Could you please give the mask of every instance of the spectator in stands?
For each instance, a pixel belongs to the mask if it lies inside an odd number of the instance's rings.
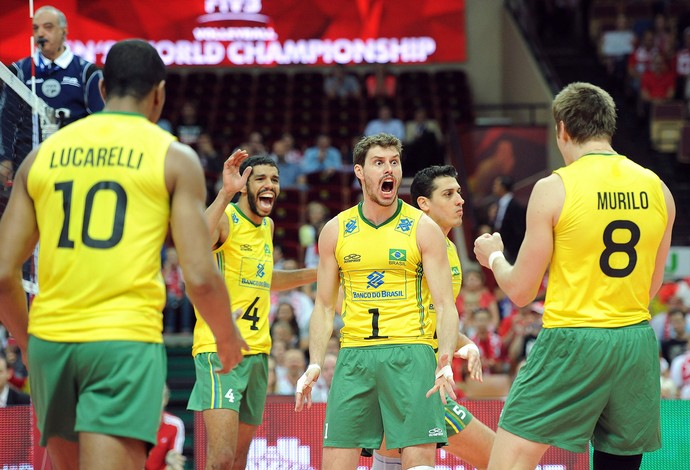
[[[661,341],[661,350],[662,356],[670,365],[675,358],[686,351],[688,341],[690,337],[686,330],[686,313],[683,309],[675,308],[667,312],[670,327],[673,332],[673,337],[668,338]]]
[[[342,156],[339,150],[335,147],[331,145],[331,138],[326,134],[318,134],[316,141],[316,145],[306,149],[302,165],[302,172],[306,174],[320,172],[323,178],[327,178],[341,168],[342,164]]]
[[[185,466],[186,458],[183,454],[183,448],[185,440],[185,426],[183,421],[178,417],[166,411],[165,410],[170,398],[170,390],[167,384],[164,388],[160,427],[157,434],[157,440],[156,444],[149,452],[145,466],[145,470],[184,470]]]
[[[359,98],[361,94],[361,89],[360,84],[357,78],[351,74],[347,73],[345,66],[341,64],[339,64],[331,68],[330,73],[324,81],[324,92],[329,99],[337,99]]]
[[[290,326],[290,331],[298,341],[294,345],[306,351],[308,347],[308,341],[304,341],[301,334],[303,330],[300,326],[296,314],[295,309],[291,303],[283,301],[281,301],[278,306],[275,314],[274,325],[280,322],[284,322]],[[308,329],[307,334],[308,336]]]
[[[304,261],[305,267],[310,267],[317,268],[319,259],[317,241],[321,230],[329,218],[329,213],[328,209],[323,203],[316,201],[310,201],[307,206],[307,223],[303,224],[299,229],[299,241],[301,246],[304,250]]]
[[[7,341],[7,345],[4,352],[7,363],[10,370],[9,383],[19,390],[24,390],[28,379],[28,371],[22,359],[22,352],[15,338],[11,337]]]
[[[641,83],[641,78],[644,73],[650,66],[652,57],[657,51],[654,45],[654,34],[652,30],[645,30],[643,34],[640,43],[629,57],[627,69],[628,73],[628,86],[630,95],[634,97],[638,97],[640,93]]]
[[[443,139],[443,135],[440,127],[437,121],[428,117],[426,109],[422,107],[418,107],[414,113],[414,118],[406,123],[405,128],[405,137],[404,141],[405,149],[403,164],[404,174],[412,177],[421,169],[431,165],[439,165],[443,164],[443,154],[441,150]]]
[[[642,74],[640,94],[638,104],[638,116],[641,118],[647,118],[650,113],[651,106],[658,103],[663,103],[673,99],[676,92],[676,77],[675,70],[669,67],[667,59],[661,54],[658,53],[653,55],[649,69]]]
[[[269,153],[268,152],[264,143],[264,139],[262,134],[258,131],[254,131],[249,134],[247,141],[247,143],[242,146],[247,152],[249,156],[262,155]]]
[[[507,337],[503,338],[504,349],[507,351],[508,358],[514,371],[516,366],[526,359],[538,335],[542,328],[542,315],[544,310],[542,302],[534,302],[526,306],[520,308],[520,320],[512,323],[513,326],[509,334],[510,338],[510,342],[506,344]]]
[[[206,132],[202,132],[198,138],[195,146],[203,169],[206,182],[207,194],[207,205],[212,202],[211,195],[216,193],[215,186],[222,172],[224,162],[220,154],[216,149],[210,134]]]
[[[690,400],[690,339],[687,346],[686,352],[676,357],[670,365],[670,376],[679,391],[679,398],[685,400]]]
[[[657,12],[654,16],[653,26],[654,44],[655,49],[665,57],[666,61],[670,59],[675,51],[675,42],[676,36],[669,25],[667,16],[662,12]]]
[[[476,327],[473,322],[472,312],[478,309],[483,309],[488,311],[490,315],[492,329],[495,331],[499,325],[500,317],[495,296],[486,286],[483,271],[476,266],[466,266],[464,272],[462,286],[456,302],[457,308],[463,324],[463,330],[467,336],[471,336],[474,332]]]
[[[487,309],[479,308],[472,312],[472,323],[476,332],[470,338],[479,349],[484,374],[499,373],[507,373],[507,364],[504,358],[501,339],[495,331],[492,322],[492,316]]]
[[[678,51],[675,58],[676,72],[678,78],[677,85],[677,96],[688,103],[690,112],[690,26],[683,31],[683,45]]]
[[[286,375],[285,360],[285,354],[288,348],[286,342],[272,338],[272,342],[270,355],[275,361],[275,366],[276,380],[279,380]]]
[[[190,302],[186,295],[184,280],[182,276],[182,271],[179,261],[177,252],[174,247],[168,247],[163,265],[162,272],[165,283],[167,296],[164,311],[164,331],[167,333],[175,333],[179,331],[188,334],[192,332],[193,324],[193,310]]]
[[[271,316],[277,317],[278,306],[283,303],[287,303],[291,306],[299,328],[299,335],[301,343],[308,340],[309,332],[309,321],[314,304],[313,299],[300,288],[295,288],[277,292],[272,292],[271,302],[272,306]],[[298,263],[293,259],[286,259],[282,269],[289,270],[298,268]]]
[[[18,405],[26,405],[30,404],[30,396],[11,386],[9,382],[11,371],[6,357],[0,353],[0,408]]]
[[[35,71],[36,83],[36,94],[56,111],[59,125],[63,126],[103,109],[104,104],[98,88],[102,73],[95,65],[74,54],[66,42],[68,31],[67,20],[63,12],[52,6],[42,6],[33,15],[33,32],[34,42],[37,46],[35,53],[10,65],[10,71],[29,87],[31,83],[32,72]],[[6,102],[1,113],[2,133],[2,146],[0,146],[0,157],[12,159],[17,166],[33,147],[31,115],[25,102],[20,102],[16,94],[8,93]],[[16,113],[19,108],[27,110],[20,117]]]
[[[675,332],[671,325],[669,312],[675,310],[680,310],[686,313],[686,333],[690,333],[690,315],[687,315],[688,309],[683,300],[682,297],[672,293],[664,302],[665,311],[660,312],[653,316],[650,322],[650,326],[652,327],[659,342],[676,337],[675,336]]]
[[[495,178],[492,188],[492,193],[497,199],[497,207],[496,216],[493,222],[493,231],[500,233],[505,245],[504,253],[507,260],[512,263],[516,258],[525,235],[526,227],[526,207],[514,196],[513,189],[514,183],[512,177],[506,175],[502,175]]]
[[[320,375],[312,391],[312,401],[315,403],[326,403],[327,401],[335,369],[335,365],[337,361],[337,355],[328,353],[324,356],[324,360]]]
[[[198,115],[197,104],[191,101],[187,101],[182,104],[180,112],[180,117],[175,130],[175,134],[182,143],[192,146],[196,144],[201,134],[205,131],[204,126]]]
[[[267,392],[267,395],[272,395],[276,394],[277,379],[276,372],[276,359],[272,356],[269,356],[267,364],[268,364]]]
[[[277,380],[277,393],[281,395],[291,395],[295,393],[296,386],[297,382],[306,369],[306,359],[303,351],[299,349],[294,348],[292,349],[288,349],[285,353],[285,375]]]
[[[280,182],[281,188],[291,188],[303,186],[304,182],[302,167],[298,162],[292,161],[288,161],[288,142],[284,139],[279,139],[274,142],[270,156],[277,164],[280,176]]]
[[[287,148],[286,153],[286,161],[293,163],[301,163],[303,159],[303,155],[299,148],[296,147],[295,142],[294,136],[289,132],[284,132],[281,136],[281,140],[284,141]]]
[[[364,132],[364,136],[370,136],[381,133],[393,135],[402,141],[405,137],[405,131],[404,126],[401,120],[393,117],[391,108],[388,105],[384,104],[378,108],[378,118],[371,120],[366,126]]]
[[[616,89],[622,89],[625,83],[626,69],[629,55],[634,51],[636,38],[634,33],[630,27],[628,19],[624,12],[620,12],[616,18],[616,28],[612,30],[604,32],[601,36],[599,47],[599,53],[608,75]]]
[[[389,70],[385,64],[378,63],[374,65],[374,71],[366,76],[365,83],[367,95],[370,99],[377,99],[381,98],[386,99],[394,97],[396,92],[397,80],[396,76],[392,73]]]

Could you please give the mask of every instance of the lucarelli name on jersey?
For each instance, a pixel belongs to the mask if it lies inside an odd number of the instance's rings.
[[[632,210],[649,209],[649,195],[644,191],[637,193],[630,191],[628,192],[597,192],[597,210]]]
[[[353,299],[368,299],[391,298],[401,298],[405,296],[403,290],[391,290],[387,291],[383,290],[381,291],[361,292],[353,291],[352,296]]]
[[[59,151],[55,151],[51,154],[50,163],[50,168],[71,167],[122,167],[136,170],[140,168],[144,154],[132,148],[127,149],[119,146],[113,147],[105,147],[91,148],[73,147],[63,148]]]

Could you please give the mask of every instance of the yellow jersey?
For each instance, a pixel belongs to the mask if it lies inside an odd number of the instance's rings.
[[[273,257],[272,226],[269,218],[264,218],[258,226],[253,222],[234,204],[229,204],[225,211],[229,221],[229,234],[223,244],[214,251],[219,268],[224,277],[229,293],[233,311],[241,309],[241,313],[236,323],[244,339],[250,347],[250,351],[243,351],[244,356],[262,353],[270,354],[271,341],[268,317],[270,309],[270,292],[273,270]],[[195,310],[197,320],[194,332],[193,355],[206,352],[217,352],[216,343],[211,329]]]
[[[42,144],[28,174],[27,190],[34,202],[40,238],[38,283],[39,292],[32,305],[29,320],[29,333],[43,340],[65,342],[87,342],[113,340],[124,340],[162,343],[162,312],[165,302],[165,287],[161,273],[161,251],[169,224],[170,198],[165,181],[165,157],[174,137],[141,115],[103,112],[82,119],[59,131]]]
[[[434,345],[434,315],[430,315],[424,292],[422,259],[417,242],[417,228],[423,213],[400,200],[396,212],[390,219],[376,227],[363,216],[361,203],[337,215],[339,230],[335,251],[344,295],[342,312],[341,347],[348,347],[409,343]]]
[[[649,293],[657,252],[667,224],[667,210],[660,180],[657,175],[620,155],[590,154],[555,172],[561,177],[565,188],[565,201],[558,221],[554,229],[554,249],[550,267],[543,322],[544,328],[563,327],[598,327],[607,328],[627,326],[649,319]]]

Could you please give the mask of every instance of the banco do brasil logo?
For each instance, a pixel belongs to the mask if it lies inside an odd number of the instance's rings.
[[[375,289],[379,287],[383,284],[384,284],[383,278],[384,276],[384,272],[373,271],[370,275],[367,276],[368,281],[367,283],[367,287],[370,287]]]

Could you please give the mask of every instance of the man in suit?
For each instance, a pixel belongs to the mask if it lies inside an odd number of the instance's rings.
[[[505,245],[504,253],[509,262],[514,263],[525,235],[526,227],[526,207],[514,197],[513,191],[513,180],[510,176],[502,175],[495,178],[492,191],[497,198],[497,211],[493,226],[494,231],[500,233]]]
[[[0,408],[17,405],[26,405],[30,404],[30,396],[15,389],[9,385],[10,372],[7,360],[4,355],[0,354]]]

